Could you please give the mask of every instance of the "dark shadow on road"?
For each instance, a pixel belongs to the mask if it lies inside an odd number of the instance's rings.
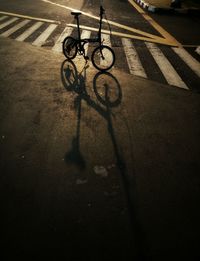
[[[77,111],[77,125],[76,134],[73,138],[72,143],[71,150],[66,153],[65,157],[65,161],[66,163],[70,162],[73,163],[78,166],[82,170],[86,168],[86,164],[83,156],[80,151],[80,128],[81,116],[81,112],[82,94],[84,93],[85,87],[85,82],[82,76],[80,74],[78,78],[78,74],[76,68],[74,64],[69,62],[63,64],[63,67],[65,64],[65,68],[62,68],[61,74],[62,76],[62,81],[67,91],[74,91],[78,93],[78,95],[75,100],[74,102],[75,108]]]
[[[86,86],[86,77],[87,63],[79,74],[74,63],[70,60],[66,60],[62,63],[61,70],[61,76],[62,82],[67,91],[72,91],[77,93],[77,96],[74,101],[74,106],[77,111],[77,125],[76,136],[73,138],[71,150],[66,153],[65,158],[66,163],[70,162],[75,164],[81,169],[85,169],[86,163],[83,156],[80,151],[80,133],[81,111],[81,105],[83,100],[96,111],[104,118],[107,119],[108,117],[108,112],[94,100],[90,96],[87,91]],[[98,99],[104,106],[109,104],[109,107],[117,106],[121,102],[122,94],[120,85],[116,78],[111,74],[107,72],[105,73],[98,72],[95,76],[93,80],[93,85],[94,91]],[[114,90],[108,94],[109,87],[107,84],[105,79],[111,79],[114,83]],[[103,86],[98,84],[103,81],[105,82]],[[102,92],[104,93],[102,97]]]
[[[71,60],[66,60],[62,63],[61,70],[61,76],[62,82],[67,91],[72,91],[78,93],[74,101],[75,107],[78,111],[77,116],[77,128],[76,135],[72,141],[72,149],[65,154],[65,161],[74,163],[81,168],[85,168],[86,164],[83,156],[80,151],[80,132],[81,110],[81,104],[83,100],[104,118],[107,123],[108,130],[114,149],[116,160],[116,164],[121,175],[121,179],[123,184],[128,207],[131,222],[134,248],[133,249],[133,256],[144,257],[147,250],[146,243],[146,239],[139,222],[136,212],[137,207],[135,203],[137,202],[136,198],[134,173],[128,173],[126,165],[126,161],[120,151],[113,124],[113,117],[112,108],[120,105],[122,101],[122,92],[121,87],[117,79],[110,72],[98,72],[93,79],[93,89],[97,99],[92,99],[88,93],[86,87],[86,78],[87,64],[79,74],[76,67]]]

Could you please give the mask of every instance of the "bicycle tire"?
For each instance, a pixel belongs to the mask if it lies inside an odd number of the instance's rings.
[[[66,58],[70,59],[74,59],[75,58],[77,54],[78,48],[77,49],[76,39],[72,38],[74,37],[69,36],[64,39],[62,47],[63,47],[63,54],[64,54]]]
[[[76,87],[78,84],[78,74],[77,69],[73,61],[69,59],[65,59],[67,60],[64,60],[61,66],[61,77],[63,85],[67,91],[76,91]]]
[[[122,97],[122,92],[121,87],[117,79],[111,73],[107,72],[98,72],[95,76],[93,80],[93,85],[94,91],[98,100],[105,106],[111,107],[115,107],[119,105],[121,103]]]
[[[101,46],[96,47],[93,52],[91,57],[92,63],[96,69],[97,69],[101,71],[106,71],[108,70],[114,65],[115,61],[115,54],[113,50],[108,46],[104,45],[99,45]]]

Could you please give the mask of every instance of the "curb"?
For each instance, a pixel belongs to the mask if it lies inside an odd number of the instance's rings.
[[[151,5],[147,2],[143,0],[133,0],[138,4],[144,9],[150,12],[154,12],[152,13],[159,12],[167,12],[171,13],[186,14],[200,14],[200,8],[182,8],[162,7],[158,7]]]

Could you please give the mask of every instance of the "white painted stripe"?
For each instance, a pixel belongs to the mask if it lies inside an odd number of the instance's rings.
[[[38,46],[42,46],[42,44],[44,44],[47,39],[52,33],[56,28],[59,25],[54,24],[50,24],[52,25],[49,25],[46,29],[40,36],[36,38],[34,42],[31,44]]]
[[[141,63],[137,53],[130,39],[124,38],[122,38],[122,42],[126,57],[129,68],[131,74],[142,77],[147,78],[147,76],[143,67]]]
[[[111,47],[111,44],[110,35],[106,34],[101,34],[101,38],[103,41],[103,45],[106,45]]]
[[[58,52],[62,52],[62,43],[65,38],[66,37],[71,35],[73,29],[70,27],[66,27],[63,31],[62,33],[56,42],[52,49],[54,51]]]
[[[4,14],[6,15],[13,16],[26,19],[41,21],[51,23],[57,24],[61,24],[61,22],[59,21],[47,19],[35,17],[24,15],[19,14],[15,13],[6,12],[2,11],[0,11],[0,14]]]
[[[173,85],[181,88],[188,89],[188,88],[186,85],[182,80],[171,64],[161,51],[155,44],[146,42],[146,45],[154,59],[157,64],[158,65],[166,80],[170,85]]]
[[[20,35],[15,39],[18,41],[23,41],[27,38],[43,24],[43,22],[38,22],[36,23]]]
[[[167,39],[162,38],[156,39],[140,36],[135,35],[131,34],[116,32],[117,31],[112,31],[112,35],[121,36],[119,37],[124,37],[132,39],[138,39],[144,41],[149,41],[157,43],[159,43],[171,46],[177,46],[174,42],[166,40]],[[97,28],[86,26],[84,26],[80,25],[80,29],[84,29],[94,31],[94,32],[98,32],[100,30]],[[77,25],[75,24],[70,23],[65,25],[72,27],[77,28]],[[102,29],[102,33],[109,34],[111,33],[109,32],[111,31]]]
[[[185,49],[181,48],[174,47],[172,48],[177,55],[178,53],[178,56],[193,70],[200,78],[200,63],[188,53]]]
[[[7,37],[11,35],[11,34],[15,32],[19,29],[26,25],[26,24],[30,22],[30,20],[23,20],[23,21],[13,27],[1,34],[2,36]]]
[[[110,22],[108,23],[119,28],[121,28],[143,36],[146,36],[147,40],[146,38],[147,42],[149,39],[149,38],[156,40],[163,43],[163,41],[166,45],[168,41],[165,40],[170,37],[169,36],[168,34],[168,37],[165,37],[166,39],[163,39],[163,37],[158,37],[160,36],[150,34],[134,28],[109,20],[103,19],[103,22]],[[74,8],[63,5],[47,0],[40,0],[42,1],[50,4],[55,5],[68,10],[78,12],[76,11],[83,13],[81,14],[90,18],[92,18],[99,21],[99,17],[97,16],[95,16],[90,13],[88,13],[75,9]],[[173,47],[174,45],[174,37],[173,39]],[[150,19],[150,17],[147,18]]]
[[[83,30],[81,35],[81,39],[87,38],[85,39],[90,38],[91,34],[91,31],[85,30]],[[88,43],[84,45],[85,53],[86,57],[88,52],[89,43]]]
[[[0,16],[0,21],[6,20],[5,19],[9,16],[2,16],[1,18]]]
[[[0,25],[0,29],[3,29],[5,27],[18,20],[20,18],[13,18],[11,19],[10,19],[7,21]]]
[[[200,55],[200,46],[198,46],[195,51]]]

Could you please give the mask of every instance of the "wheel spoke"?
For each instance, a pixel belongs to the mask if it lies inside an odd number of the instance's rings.
[[[76,41],[75,39],[71,37],[67,37],[67,39],[66,37],[63,43],[63,51],[64,55],[68,58],[71,59],[75,58],[75,57],[77,53],[77,48]]]
[[[105,71],[111,68],[113,65],[115,61],[115,56],[113,51],[109,46],[105,46],[103,45],[98,47],[93,51],[92,58],[92,62],[94,66],[98,69],[102,71]]]

